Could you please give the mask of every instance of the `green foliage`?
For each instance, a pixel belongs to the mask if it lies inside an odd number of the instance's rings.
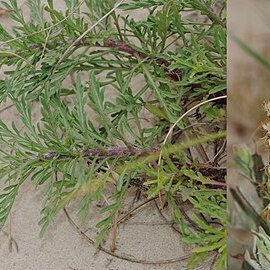
[[[234,200],[239,206],[238,211],[242,211],[240,215],[245,227],[251,220],[253,227],[248,229],[254,234],[254,239],[255,239],[252,252],[246,251],[243,258],[239,258],[243,260],[242,267],[243,270],[258,270],[269,269],[270,265],[270,237],[270,227],[269,223],[270,213],[270,205],[269,164],[265,165],[263,161],[263,156],[257,153],[253,154],[249,149],[244,148],[239,150],[236,157],[236,163],[239,167],[239,173],[247,180],[251,182],[255,189],[259,199],[256,206],[254,202],[250,201],[248,196],[243,194],[239,186],[230,190]],[[252,48],[252,45],[246,43],[234,34],[230,33],[232,40],[244,51],[265,68],[270,69],[270,60],[261,53]],[[265,102],[264,106],[268,119],[262,126],[264,130],[268,146],[269,144],[269,115],[270,117],[269,103]],[[260,19],[266,19],[265,7],[263,1],[258,5],[261,15]],[[249,190],[250,193],[255,191]],[[257,226],[254,228],[254,224]]]
[[[270,69],[270,61],[255,50],[241,40],[237,37],[234,35],[232,35],[233,38],[240,47],[247,53],[252,57],[259,63],[263,66],[267,68],[268,69]]]
[[[268,205],[270,201],[269,196],[269,181],[267,173],[265,169],[265,165],[262,159],[262,156],[256,153],[254,154],[253,155],[249,149],[241,149],[237,154],[236,158],[235,160],[240,169],[240,173],[248,180],[253,184],[257,192],[258,197],[262,200],[264,207]]]
[[[0,98],[1,106],[7,101],[11,102],[18,112],[19,120],[12,124],[0,119],[0,179],[6,186],[0,196],[0,229],[4,225],[23,182],[29,179],[37,186],[46,185],[41,221],[41,233],[44,233],[57,213],[74,200],[80,201],[79,212],[82,220],[86,220],[92,202],[102,201],[106,187],[110,186],[109,204],[102,208],[96,245],[100,245],[113,224],[116,215],[123,204],[133,179],[142,179],[143,185],[149,198],[165,197],[185,242],[194,246],[194,257],[189,266],[193,266],[211,253],[215,253],[216,270],[226,268],[225,228],[226,224],[225,181],[220,171],[222,149],[219,144],[224,141],[225,104],[221,102],[212,102],[201,107],[196,113],[181,120],[171,134],[165,147],[161,145],[171,125],[194,104],[224,95],[226,90],[226,31],[224,13],[214,9],[215,1],[130,1],[111,13],[116,1],[74,0],[65,0],[66,9],[62,11],[55,9],[53,0],[44,5],[38,0],[26,2],[32,13],[30,21],[24,17],[15,0],[2,2],[16,24],[11,32],[0,26],[1,49],[0,54],[0,66],[4,70],[4,79],[0,80]],[[122,10],[145,9],[147,19],[139,20],[122,14]],[[193,228],[182,213],[179,198],[191,207]],[[208,157],[203,148],[216,143],[215,158]],[[195,17],[183,15],[192,8],[199,14]],[[142,84],[134,85],[133,81],[139,78]],[[33,111],[38,111],[38,119],[33,117]],[[201,119],[208,127],[200,126]],[[191,151],[201,153],[194,157]],[[104,15],[103,20],[93,27]]]
[[[259,229],[261,230],[257,233],[253,233],[256,235],[256,244],[254,248],[253,254],[255,255],[255,258],[251,258],[250,254],[246,253],[246,257],[245,255],[246,260],[244,265],[243,270],[260,270],[269,269],[270,265],[270,256],[269,258],[270,250],[270,239],[269,235],[266,234],[263,229]]]
[[[200,174],[190,170],[182,169],[184,175],[190,177],[189,179],[194,181],[193,183],[189,183],[184,187],[180,187],[184,202],[188,202],[193,206],[194,214],[190,217],[193,222],[193,227],[185,227],[184,231],[180,226],[180,229],[185,236],[184,241],[189,245],[196,246],[193,250],[194,254],[193,258],[190,262],[188,266],[193,267],[204,258],[206,258],[210,251],[217,251],[221,254],[216,262],[216,269],[223,269],[226,264],[227,257],[226,256],[226,232],[223,227],[226,223],[226,192],[221,190],[214,190],[206,187],[202,188],[203,187],[198,188],[198,184],[200,181],[202,185],[215,184],[211,181]],[[213,223],[208,223],[210,219]],[[176,209],[178,208],[174,207],[172,208]]]
[[[231,189],[231,192],[234,199],[238,204],[241,209],[246,215],[241,219],[246,223],[251,220],[256,226],[257,232],[253,232],[255,236],[255,243],[253,248],[253,252],[250,253],[246,251],[242,267],[243,270],[259,270],[268,269],[270,266],[269,250],[270,252],[270,241],[269,234],[270,236],[269,216],[270,218],[269,209],[270,201],[269,178],[269,165],[265,166],[261,155],[257,153],[253,154],[249,149],[240,149],[237,154],[236,158],[236,162],[240,169],[240,173],[244,176],[246,180],[250,181],[254,187],[261,202],[260,206],[254,205],[242,194],[240,187],[236,187],[236,189]]]

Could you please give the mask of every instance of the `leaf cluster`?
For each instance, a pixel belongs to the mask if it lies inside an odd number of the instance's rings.
[[[93,0],[65,0],[65,10],[56,10],[54,1],[48,0],[45,5],[39,0],[28,0],[27,4],[31,11],[31,20],[26,19],[16,0],[2,2],[14,22],[13,31],[8,31],[0,24],[0,68],[4,70],[4,79],[0,79],[0,103],[2,107],[7,102],[11,102],[20,116],[17,122],[9,123],[0,119],[0,179],[6,185],[0,196],[0,229],[4,226],[22,184],[29,179],[38,187],[42,185],[46,186],[40,223],[42,234],[58,212],[74,200],[80,201],[79,213],[85,221],[92,202],[103,201],[107,186],[111,187],[108,203],[101,211],[101,216],[106,217],[97,224],[99,231],[96,243],[100,244],[112,226],[116,215],[123,204],[134,179],[142,179],[142,184],[149,199],[164,196],[186,242],[195,246],[192,267],[211,252],[217,253],[216,270],[226,267],[225,230],[226,225],[224,179],[205,175],[200,163],[211,163],[204,150],[205,144],[217,142],[213,170],[221,166],[218,158],[222,152],[225,106],[223,102],[215,102],[201,107],[195,114],[180,121],[173,132],[167,147],[163,149],[161,145],[170,126],[195,103],[223,95],[226,90],[226,29],[223,8],[215,10],[215,1],[159,1],[131,1],[110,12],[116,3],[112,0],[99,1]],[[179,206],[179,197],[193,208],[191,220],[196,229],[190,227]],[[124,14],[128,10],[145,10],[146,17],[143,21]],[[137,156],[135,149],[145,152],[154,147],[160,150],[161,158],[153,151],[145,157]],[[205,121],[210,129],[199,128],[201,120]],[[195,150],[204,153],[197,158],[190,153]],[[183,147],[180,143],[185,134],[189,140]],[[141,80],[140,85],[134,85],[133,80]],[[33,117],[34,110],[38,112],[39,118]],[[128,151],[121,152],[119,147],[125,147]],[[91,26],[104,17],[96,26]],[[194,9],[196,13],[187,16]]]

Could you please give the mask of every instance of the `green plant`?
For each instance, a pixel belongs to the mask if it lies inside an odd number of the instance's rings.
[[[259,232],[254,232],[256,245],[255,243],[253,253],[254,255],[253,259],[248,252],[246,252],[245,257],[245,259],[243,267],[244,270],[261,270],[268,269],[270,266],[270,259],[269,255],[270,251],[270,240],[269,235],[266,234],[263,229],[262,230],[261,227]]]
[[[242,268],[243,270],[268,269],[270,265],[269,252],[270,244],[269,240],[270,230],[269,221],[270,213],[269,204],[270,206],[269,173],[269,165],[264,164],[262,156],[258,153],[252,154],[249,149],[240,149],[237,154],[236,161],[240,169],[241,175],[253,185],[259,199],[260,203],[255,204],[249,201],[249,200],[238,185],[230,190],[235,201],[240,206],[239,210],[242,211],[241,215],[243,223],[243,226],[247,227],[254,234],[254,244],[252,253],[247,251],[243,255],[243,263]],[[269,144],[269,134],[270,130],[269,125],[269,119],[263,125],[266,134],[265,138]],[[265,103],[265,109],[269,118],[270,114],[269,107],[269,103]]]
[[[226,50],[225,2],[219,7],[212,0],[132,1],[126,3],[111,1],[79,0],[66,0],[66,11],[56,10],[51,0],[44,7],[39,0],[26,1],[32,12],[30,22],[25,19],[15,0],[2,3],[16,24],[11,33],[0,26],[1,56],[0,66],[5,69],[5,78],[0,81],[0,99],[1,105],[8,101],[16,107],[20,118],[19,123],[8,124],[0,120],[1,161],[0,166],[1,181],[7,184],[0,196],[0,228],[3,227],[22,184],[29,178],[37,186],[46,185],[45,199],[40,222],[42,234],[58,212],[74,200],[80,200],[80,215],[86,220],[91,202],[102,200],[106,187],[111,185],[110,203],[100,211],[107,216],[96,225],[101,231],[96,240],[97,247],[113,225],[131,185],[140,180],[149,198],[157,198],[161,208],[168,204],[184,240],[188,243],[196,246],[193,259],[190,263],[191,267],[213,252],[215,269],[226,269],[226,197],[225,170],[222,166],[225,141],[225,130]],[[121,14],[126,10],[138,10],[143,8],[147,17],[142,21]],[[183,202],[192,206],[192,217],[187,216],[180,207]],[[33,108],[38,109],[41,117],[33,119]],[[141,85],[135,85],[131,82],[136,78],[141,78]],[[188,113],[194,104],[198,104],[194,114]],[[70,77],[72,86],[64,86]],[[183,16],[187,12],[192,12],[190,16]]]
[[[239,168],[239,174],[252,184],[254,189],[249,189],[249,192],[243,192],[242,184],[240,183],[236,185],[236,187],[230,190],[234,199],[231,201],[237,203],[232,205],[238,205],[239,207],[236,211],[238,212],[239,220],[241,223],[240,227],[249,232],[254,238],[254,242],[251,250],[247,250],[242,254],[237,254],[236,257],[242,261],[242,270],[269,269],[269,250],[270,246],[269,239],[270,232],[269,219],[270,215],[269,214],[270,193],[269,186],[269,157],[267,162],[265,162],[262,154],[252,152],[251,150],[246,148],[240,149],[237,153],[236,162]],[[245,41],[234,34],[230,33],[232,40],[244,51],[255,60],[267,71],[270,67],[269,57],[267,57],[266,52],[258,49],[254,49],[254,43],[253,45]],[[262,126],[265,133],[266,142],[265,146],[269,151],[269,133],[270,131],[269,120],[270,113],[268,101],[264,106],[268,118]],[[268,23],[268,17],[266,16],[268,12],[264,2],[259,3],[254,1],[260,15],[258,18],[262,20],[264,23]],[[256,204],[253,200],[249,200],[249,196],[255,196],[257,197]],[[256,43],[261,46],[261,41]],[[232,207],[229,212],[233,212]],[[230,225],[235,228],[235,224]]]

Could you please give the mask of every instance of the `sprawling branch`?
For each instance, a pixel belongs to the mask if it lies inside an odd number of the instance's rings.
[[[127,42],[123,41],[116,41],[112,39],[108,39],[104,41],[104,45],[107,47],[115,49],[119,51],[124,52],[131,55],[135,57],[146,58],[147,58],[147,54],[138,51],[131,47]],[[178,69],[170,70],[169,67],[171,63],[161,58],[157,58],[153,60],[155,61],[157,65],[161,66],[164,70],[167,76],[171,78],[171,79],[175,81],[179,81],[181,79],[182,71],[183,70]]]
[[[139,157],[148,155],[152,153],[159,152],[160,148],[159,147],[141,148],[131,146],[129,147],[107,147],[103,149],[98,148],[86,149],[79,153],[85,158],[105,158],[112,157],[116,158],[117,157],[134,156]],[[217,188],[226,189],[225,177],[226,175],[226,168],[215,167],[210,164],[199,164],[196,168],[190,164],[186,164],[187,167],[196,171],[199,171],[204,176],[216,182],[212,185],[208,185],[213,188]],[[63,160],[75,158],[75,155],[63,155],[56,152],[49,152],[43,155],[38,159],[43,160],[50,160],[54,159]],[[178,164],[180,170],[183,165]]]
[[[86,149],[81,152],[82,157],[104,157],[102,158],[109,157],[121,157],[129,155],[130,156],[145,156],[145,155],[159,151],[159,147],[144,148],[140,148],[129,146],[131,147],[107,147],[103,149],[99,148]],[[74,158],[74,155],[62,155],[56,152],[49,152],[45,154],[44,154],[39,158],[42,160],[49,160],[57,158],[58,159],[70,159]]]

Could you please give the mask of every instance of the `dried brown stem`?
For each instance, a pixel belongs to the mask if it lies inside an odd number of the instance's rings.
[[[171,264],[182,261],[185,261],[191,258],[192,254],[189,254],[172,259],[162,260],[151,261],[147,260],[134,258],[134,256],[130,255],[123,255],[116,253],[114,253],[107,249],[99,245],[98,249],[103,252],[116,258],[135,263],[144,264],[156,265],[161,264]],[[89,237],[86,233],[83,232],[70,216],[65,208],[64,207],[64,212],[67,218],[71,225],[75,228],[78,233],[84,237],[87,241],[93,245],[95,245],[95,241]]]

